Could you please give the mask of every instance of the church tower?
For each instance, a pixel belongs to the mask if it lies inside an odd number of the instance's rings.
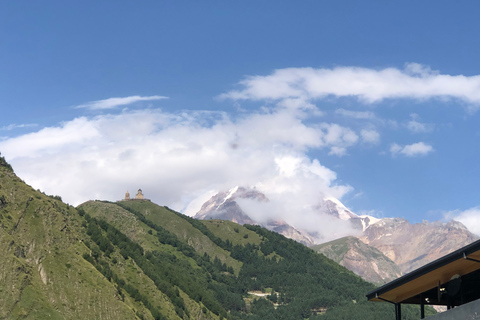
[[[128,191],[127,191],[125,195],[125,199],[123,200],[130,200],[130,195]]]
[[[140,200],[144,199],[144,196],[141,189],[139,189],[135,197],[135,199]]]

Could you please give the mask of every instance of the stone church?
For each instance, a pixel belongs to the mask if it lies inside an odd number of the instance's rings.
[[[130,197],[130,193],[128,191],[126,192],[124,200],[147,200],[149,199],[145,199],[143,193],[141,189],[138,189],[137,193],[134,198],[132,198]]]

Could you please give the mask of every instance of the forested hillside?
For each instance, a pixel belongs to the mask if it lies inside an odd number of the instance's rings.
[[[163,277],[169,279],[191,299],[204,305],[208,310],[225,318],[238,319],[363,319],[387,319],[393,317],[393,307],[387,304],[366,302],[365,293],[374,287],[335,262],[294,241],[260,227],[248,225],[242,226],[229,221],[215,220],[199,221],[147,201],[124,201],[113,203],[98,201],[90,201],[79,207],[86,212],[120,229],[132,239],[142,242],[144,249],[156,245],[163,249],[176,254],[172,267],[163,266],[158,270],[163,270]],[[405,314],[412,319],[418,318],[418,311],[406,307]],[[188,278],[193,274],[187,269],[191,266],[197,270],[193,279]],[[161,255],[157,250],[151,250],[152,255]],[[265,297],[259,298],[262,293],[269,293]],[[191,288],[194,280],[198,286]],[[148,260],[150,252],[145,254]],[[181,309],[181,305],[177,305],[177,310]],[[213,302],[219,302],[220,307]]]
[[[0,278],[0,318],[17,319],[239,319],[394,319],[393,305],[367,302],[364,294],[374,287],[331,260],[294,241],[260,227],[250,225],[242,226],[228,221],[214,220],[199,221],[148,201],[124,201],[118,202],[90,201],[75,208],[61,202],[59,197],[48,196],[31,188],[15,176],[11,167],[2,159],[0,166],[0,260],[2,267]],[[404,308],[406,319],[418,319],[419,311],[412,308]]]

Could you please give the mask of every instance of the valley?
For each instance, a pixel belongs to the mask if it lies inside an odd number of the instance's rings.
[[[335,319],[363,314],[369,319],[385,318],[392,314],[392,305],[368,303],[364,294],[375,287],[332,260],[295,241],[259,226],[215,219],[200,221],[145,200],[112,202],[104,201],[89,201],[76,208],[64,203],[56,196],[49,196],[31,188],[15,175],[11,168],[3,164],[0,168],[0,228],[0,239],[2,271],[0,278],[0,287],[3,297],[0,307],[1,318],[15,319],[74,319],[80,317],[87,319],[310,319]],[[406,308],[405,314],[412,319],[418,311],[414,308]],[[248,292],[270,293],[260,296]]]

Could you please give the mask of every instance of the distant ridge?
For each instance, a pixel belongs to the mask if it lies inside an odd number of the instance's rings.
[[[397,218],[386,218],[380,219],[366,215],[358,215],[351,211],[337,199],[329,197],[324,199],[313,209],[319,213],[349,223],[353,230],[358,230],[357,237],[348,237],[343,240],[336,240],[317,246],[322,235],[309,233],[295,228],[284,221],[277,221],[271,220],[261,225],[267,228],[315,249],[369,281],[377,283],[383,283],[436,259],[480,238],[473,234],[462,224],[456,221],[451,221],[447,223],[437,222],[425,222],[413,225],[405,219]],[[227,191],[220,192],[215,195],[202,206],[200,211],[194,217],[198,219],[224,219],[243,224],[261,224],[256,221],[252,220],[239,204],[236,199],[248,199],[263,202],[269,201],[266,195],[253,188],[235,187]],[[338,241],[342,242],[343,249],[339,251],[332,247],[338,247]],[[385,273],[379,265],[386,269]],[[335,256],[341,251],[341,255]]]
[[[318,252],[323,254],[338,263],[370,282],[378,284],[384,284],[397,278],[402,275],[400,268],[390,259],[379,250],[362,242],[361,240],[355,237],[349,236],[325,243],[312,246],[311,248]]]

